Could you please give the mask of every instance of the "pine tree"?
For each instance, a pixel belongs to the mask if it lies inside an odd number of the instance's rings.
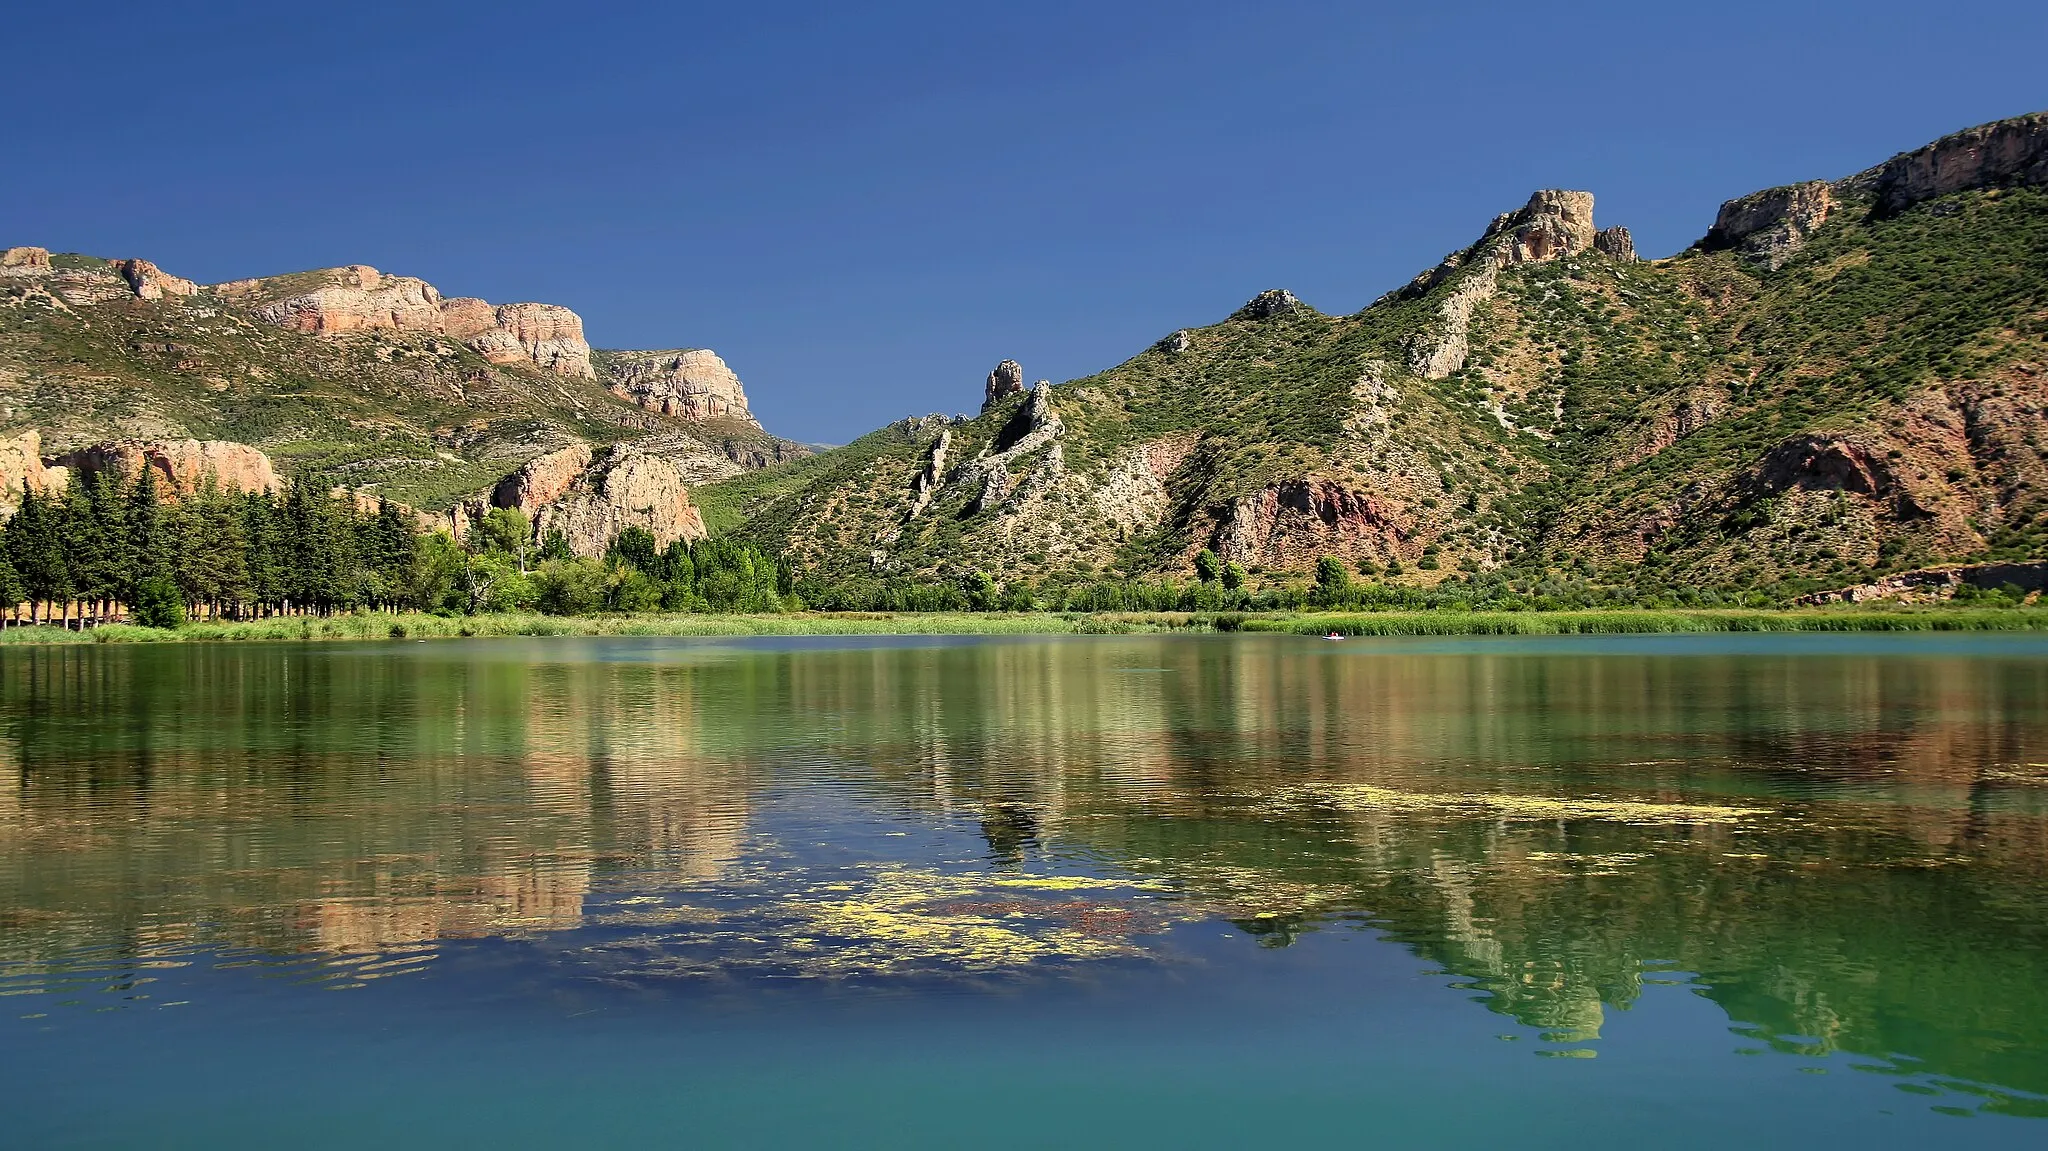
[[[71,594],[72,582],[66,559],[57,512],[58,506],[46,497],[36,494],[25,481],[19,509],[7,523],[4,534],[7,558],[17,573],[31,606],[31,622],[40,623],[45,619],[44,605],[66,601]]]

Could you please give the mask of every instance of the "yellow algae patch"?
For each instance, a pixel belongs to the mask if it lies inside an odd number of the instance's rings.
[[[992,888],[1066,891],[1108,888],[1132,890],[1134,883],[1063,876],[957,876],[926,869],[890,869],[877,872],[866,889],[853,897],[789,901],[770,910],[771,917],[789,919],[786,931],[799,966],[809,974],[881,974],[924,965],[987,971],[1047,962],[1082,961],[1144,954],[1128,937],[1140,927],[1121,903],[1089,903],[988,898]],[[837,895],[843,884],[813,889]]]
[[[1147,890],[1167,890],[1166,885],[1152,882],[1140,882],[1073,876],[1054,876],[1004,875],[991,877],[986,881],[990,886],[1051,891],[1064,891],[1094,889]]]
[[[1656,802],[1491,793],[1424,793],[1367,785],[1330,784],[1289,787],[1272,794],[1273,800],[1290,806],[1329,805],[1348,811],[1397,813],[1439,811],[1484,814],[1499,818],[1536,820],[1595,819],[1634,823],[1735,823],[1769,813],[1769,809],[1710,804]]]

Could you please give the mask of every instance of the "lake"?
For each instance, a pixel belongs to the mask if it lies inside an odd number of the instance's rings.
[[[2029,636],[1725,636],[1349,641],[1222,635],[1046,638],[582,639],[0,648],[0,1113],[9,1147],[712,1146],[1239,1146],[1260,1144],[1597,1146],[2043,1145],[2048,1120],[2048,639]]]

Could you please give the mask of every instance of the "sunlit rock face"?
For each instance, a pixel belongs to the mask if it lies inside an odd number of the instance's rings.
[[[648,410],[693,421],[733,420],[759,426],[749,407],[741,381],[729,366],[711,349],[677,349],[671,350],[606,352],[603,378],[614,393]]]
[[[538,303],[493,304],[471,297],[444,298],[432,284],[415,277],[388,275],[363,264],[287,276],[234,281],[213,286],[216,292],[233,301],[255,303],[256,316],[270,323],[307,334],[332,336],[381,331],[439,334],[460,340],[492,362],[502,364],[528,363],[556,374],[590,379],[595,376],[580,316],[563,306]]]

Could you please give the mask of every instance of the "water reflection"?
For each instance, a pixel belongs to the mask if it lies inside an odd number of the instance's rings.
[[[1307,644],[1284,639],[1225,638],[738,646],[652,641],[7,651],[0,665],[0,992],[40,991],[96,980],[134,994],[151,965],[221,954],[306,963],[337,987],[427,968],[439,941],[492,936],[546,942],[531,957],[562,979],[817,978],[1058,973],[1091,963],[1176,962],[1179,925],[1223,921],[1275,948],[1331,928],[1368,926],[1431,960],[1484,1003],[1566,1052],[1593,1053],[1609,1019],[1658,982],[1692,982],[1760,1050],[1855,1053],[1933,1090],[1992,1084],[1995,1109],[2036,1111],[2048,1078],[2048,650],[2033,642],[1752,641],[1739,645]]]

